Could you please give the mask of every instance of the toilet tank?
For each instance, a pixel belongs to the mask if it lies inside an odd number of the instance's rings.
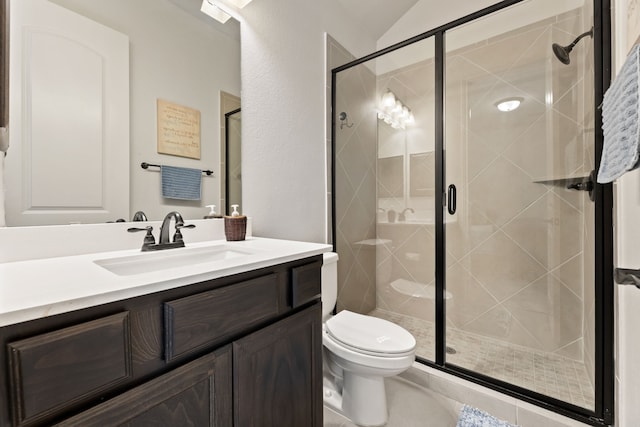
[[[322,312],[323,321],[330,315],[337,301],[337,270],[338,254],[334,252],[328,252],[323,254],[323,265],[321,270]]]

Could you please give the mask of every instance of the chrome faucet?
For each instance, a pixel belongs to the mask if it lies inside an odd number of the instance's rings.
[[[399,215],[398,221],[405,221],[406,219],[405,213],[408,211],[412,212],[410,213],[415,213],[414,209],[410,208],[405,208]]]

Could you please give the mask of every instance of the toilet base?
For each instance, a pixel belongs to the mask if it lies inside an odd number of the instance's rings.
[[[374,427],[386,424],[388,417],[385,386],[383,377],[361,376],[345,370],[344,375],[341,393],[339,392],[334,383],[325,378],[323,390],[324,398],[324,403],[330,408],[344,415],[356,424],[361,426]]]

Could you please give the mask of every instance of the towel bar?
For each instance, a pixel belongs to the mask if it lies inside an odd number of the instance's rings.
[[[141,168],[146,169],[147,169],[150,167],[156,167],[160,168],[161,166],[161,165],[146,163],[148,162],[145,162],[141,163]],[[210,176],[214,174],[214,172],[210,170],[202,170],[202,173],[204,173],[208,176]]]
[[[616,283],[623,285],[634,285],[640,288],[640,270],[636,269],[615,268],[614,275],[614,279]]]

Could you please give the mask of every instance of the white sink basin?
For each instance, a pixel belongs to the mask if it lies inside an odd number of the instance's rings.
[[[188,266],[199,264],[207,264],[216,263],[227,260],[252,254],[252,252],[231,247],[227,245],[209,247],[169,249],[156,252],[148,252],[135,255],[97,260],[94,261],[95,264],[117,275],[124,276],[134,275],[163,270]]]

